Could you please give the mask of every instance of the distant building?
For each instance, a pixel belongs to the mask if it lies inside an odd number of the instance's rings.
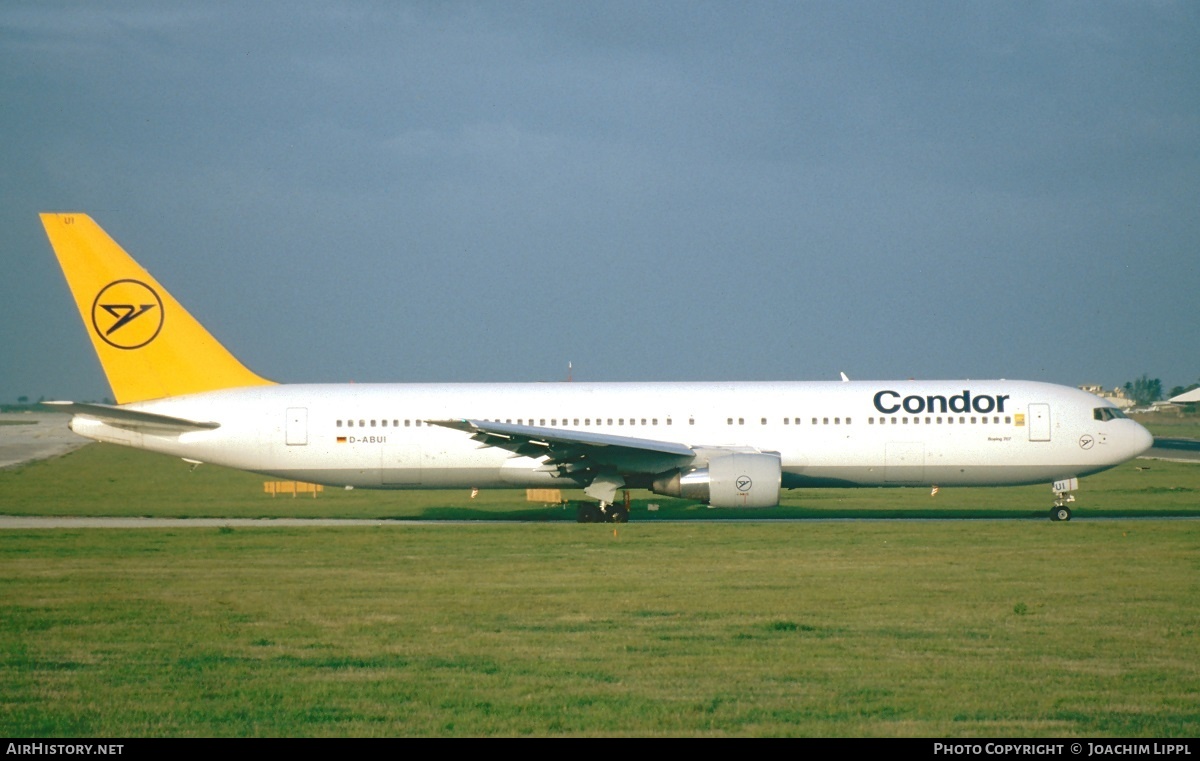
[[[1078,386],[1079,389],[1093,394],[1110,402],[1120,409],[1127,409],[1134,406],[1134,401],[1126,397],[1125,389],[1118,387],[1107,392],[1100,384],[1093,384],[1091,385],[1082,385]]]
[[[1196,388],[1171,398],[1168,401],[1173,404],[1193,404],[1200,403],[1200,388]]]

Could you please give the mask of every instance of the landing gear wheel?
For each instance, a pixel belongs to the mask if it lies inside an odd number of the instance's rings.
[[[577,523],[596,523],[601,521],[603,516],[597,504],[588,502],[579,504],[577,508]]]
[[[611,506],[606,517],[611,523],[627,523],[629,519],[629,512],[624,506]]]
[[[1050,516],[1050,520],[1058,522],[1065,522],[1071,520],[1071,510],[1065,506],[1056,506],[1051,509]]]

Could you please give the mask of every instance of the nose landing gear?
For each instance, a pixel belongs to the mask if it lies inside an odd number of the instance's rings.
[[[1055,482],[1052,488],[1055,495],[1054,505],[1050,512],[1050,520],[1068,522],[1071,518],[1071,510],[1067,505],[1075,501],[1075,497],[1071,490],[1078,488],[1078,480],[1073,478],[1063,481]]]

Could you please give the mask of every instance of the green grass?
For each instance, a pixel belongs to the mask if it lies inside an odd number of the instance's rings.
[[[193,529],[9,531],[0,545],[0,725],[8,736],[384,736],[659,735],[1195,737],[1200,730],[1200,624],[1195,603],[1200,587],[1200,524],[1168,521],[1083,523],[980,521],[963,523],[648,523],[623,526],[533,524],[312,529]]]
[[[1046,521],[1049,488],[923,489],[794,491],[776,511],[718,511],[639,493],[632,524],[575,525],[573,511],[525,505],[522,492],[381,492],[328,490],[317,499],[262,495],[261,477],[115,447],[92,445],[60,458],[0,472],[0,511],[6,514],[501,518],[508,523],[320,528],[49,529],[0,531],[0,734],[13,737],[272,736],[639,736],[1196,737],[1200,728],[1200,522],[1125,518],[1200,514],[1200,465],[1141,460],[1082,481],[1075,522]],[[787,516],[848,518],[883,516],[1002,518],[959,522],[709,521],[704,518]]]

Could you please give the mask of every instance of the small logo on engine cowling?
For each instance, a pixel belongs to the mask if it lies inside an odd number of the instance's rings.
[[[750,477],[745,475],[735,478],[735,486],[739,492],[748,492],[752,487],[752,481]]]

